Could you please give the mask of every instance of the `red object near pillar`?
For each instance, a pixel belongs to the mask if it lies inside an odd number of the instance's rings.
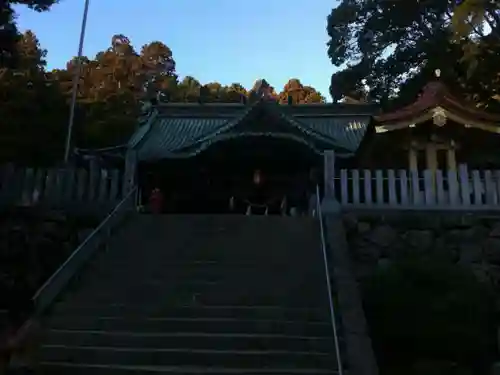
[[[159,188],[155,188],[152,192],[150,196],[149,202],[150,210],[153,214],[160,214],[163,210],[164,198],[162,193]]]

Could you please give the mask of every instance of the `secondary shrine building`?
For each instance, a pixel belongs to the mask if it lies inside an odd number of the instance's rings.
[[[409,175],[414,171],[441,171],[456,170],[460,166],[473,169],[500,169],[500,116],[479,111],[472,105],[452,96],[441,81],[437,80],[427,84],[413,104],[390,113],[382,113],[375,105],[363,103],[347,104],[315,104],[289,105],[279,104],[264,95],[252,103],[223,104],[181,103],[166,103],[153,106],[142,118],[136,132],[122,151],[125,161],[124,190],[138,184],[145,200],[152,189],[160,188],[165,196],[167,212],[226,212],[229,203],[240,202],[278,211],[285,201],[292,206],[307,205],[306,201],[316,185],[327,188],[328,170],[359,169],[366,171],[406,170]],[[325,166],[326,154],[330,157],[329,165]]]

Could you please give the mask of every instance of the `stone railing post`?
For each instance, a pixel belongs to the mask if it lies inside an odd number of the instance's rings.
[[[125,197],[128,192],[135,186],[136,182],[137,158],[137,152],[133,149],[129,149],[126,154],[125,163],[125,169],[123,179],[124,177],[123,183],[122,196]]]
[[[324,196],[322,202],[322,210],[323,214],[336,213],[340,213],[340,205],[335,196],[335,154],[334,150],[326,150],[324,153]]]

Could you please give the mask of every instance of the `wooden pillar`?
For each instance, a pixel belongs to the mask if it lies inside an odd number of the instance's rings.
[[[409,162],[409,167],[410,171],[414,171],[418,170],[417,159],[417,152],[416,148],[412,145],[412,147],[411,145],[408,152]]]
[[[122,191],[123,197],[135,186],[136,182],[137,158],[137,152],[133,149],[129,149],[126,154],[125,163],[125,167],[123,185]]]
[[[327,198],[335,198],[335,185],[334,181],[335,175],[335,154],[334,150],[325,150],[324,153],[324,196]]]
[[[425,150],[426,156],[426,169],[428,169],[434,172],[437,168],[437,162],[436,145],[431,142],[426,144]]]
[[[456,171],[457,169],[456,157],[454,143],[452,142],[453,143],[449,146],[451,147],[447,149],[447,162],[448,170],[452,171]]]

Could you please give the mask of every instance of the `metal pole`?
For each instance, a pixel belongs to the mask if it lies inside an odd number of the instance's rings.
[[[81,60],[83,53],[83,47],[85,35],[90,0],[85,0],[80,35],[76,66],[75,72],[73,77],[72,94],[71,102],[70,107],[70,114],[68,123],[66,141],[64,158],[64,162],[67,163],[69,159],[69,156],[71,144],[72,132],[74,121],[76,101],[77,98],[78,84],[80,76],[81,64]]]

